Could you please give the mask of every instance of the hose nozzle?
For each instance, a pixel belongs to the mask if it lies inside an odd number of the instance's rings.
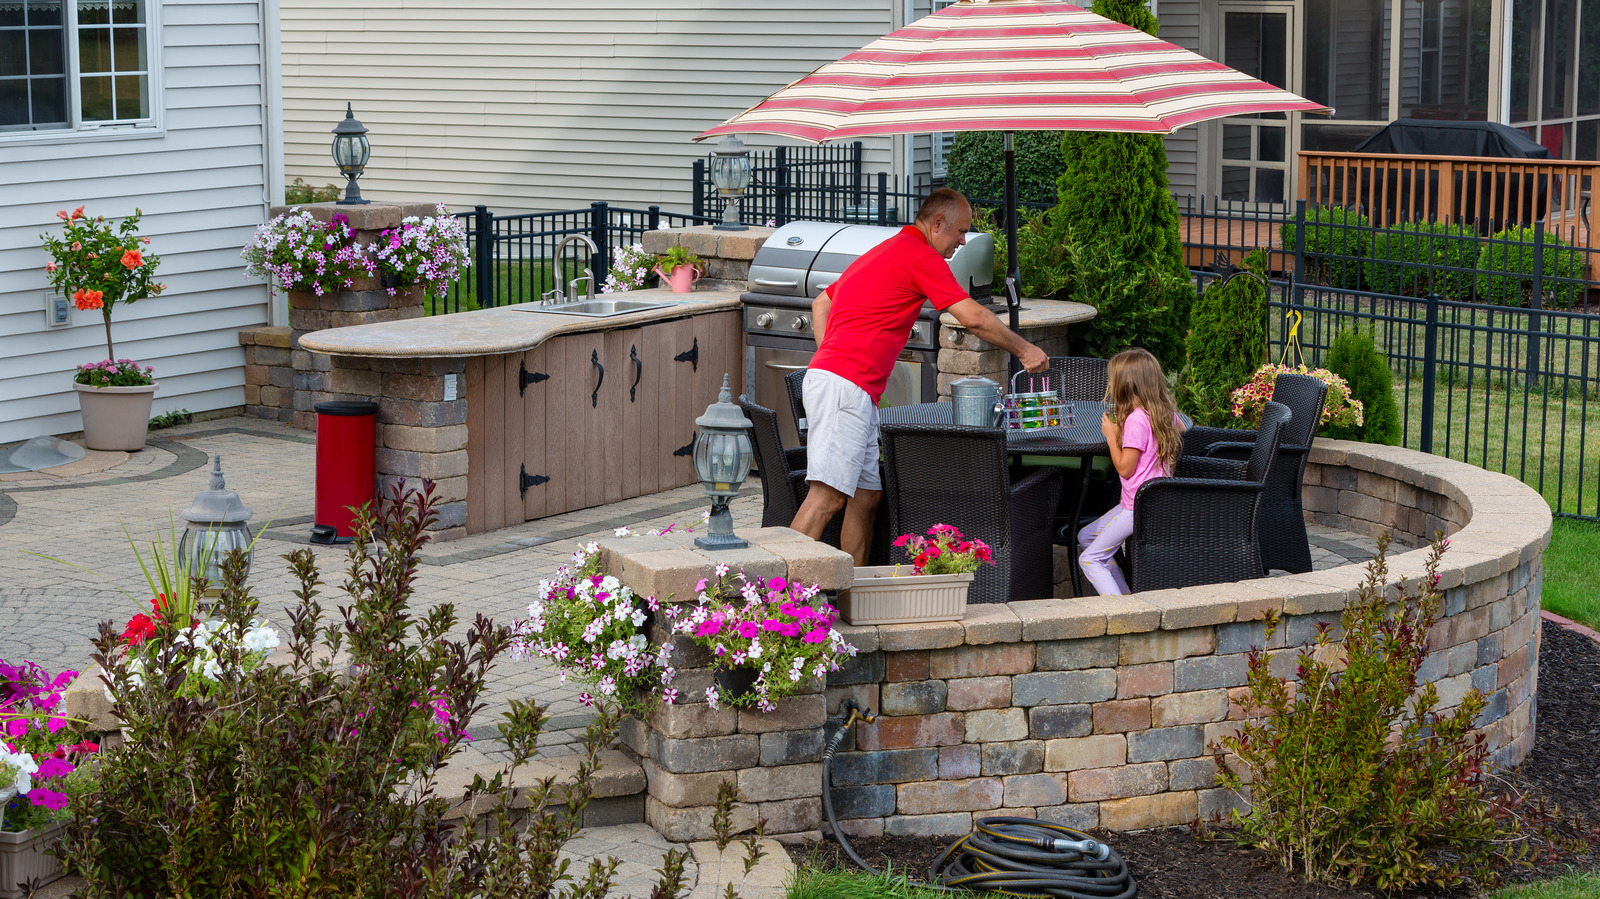
[[[1041,841],[1047,844],[1043,848],[1049,849],[1059,852],[1076,852],[1093,858],[1097,861],[1104,861],[1108,859],[1110,854],[1110,846],[1094,840],[1082,840],[1046,839]]]

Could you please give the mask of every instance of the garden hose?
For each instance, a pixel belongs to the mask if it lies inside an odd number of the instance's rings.
[[[963,890],[992,891],[1015,896],[1046,897],[1053,899],[1128,899],[1138,892],[1122,858],[1109,846],[1073,829],[1028,818],[991,817],[977,820],[974,831],[952,842],[930,867],[927,883],[912,882],[913,886],[949,891]],[[875,722],[870,710],[863,712],[853,700],[847,700],[843,709],[849,713],[825,747],[822,757],[822,796],[825,816],[833,834],[848,857],[861,868],[876,875],[882,874],[859,856],[838,824],[831,797],[831,764],[849,729],[858,721]]]

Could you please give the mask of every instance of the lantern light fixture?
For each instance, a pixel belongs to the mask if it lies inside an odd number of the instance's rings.
[[[246,523],[253,515],[252,510],[242,504],[237,493],[226,488],[219,453],[215,457],[209,487],[196,495],[194,503],[179,515],[187,524],[177,546],[178,563],[186,578],[201,574],[209,583],[207,593],[219,591],[222,583],[222,564],[232,550],[238,549],[246,553],[247,572],[254,539]]]
[[[695,422],[699,429],[694,445],[693,460],[696,472],[712,502],[708,532],[694,541],[696,547],[709,550],[745,548],[750,544],[734,534],[729,504],[751,471],[754,456],[750,435],[751,423],[732,399],[729,375],[725,373],[718,399]]]
[[[711,167],[712,179],[720,197],[724,200],[723,221],[713,226],[713,230],[743,231],[749,227],[739,221],[741,199],[748,187],[751,179],[750,153],[745,144],[737,136],[729,135],[723,138],[712,152]]]
[[[347,112],[345,118],[333,129],[332,156],[340,171],[348,180],[344,197],[336,201],[338,205],[363,205],[371,202],[361,196],[357,182],[370,157],[370,145],[366,136],[368,131],[353,115],[353,105],[347,102]]]

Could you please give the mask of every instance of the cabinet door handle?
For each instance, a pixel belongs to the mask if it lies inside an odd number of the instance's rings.
[[[597,408],[598,400],[598,393],[605,376],[605,370],[598,357],[598,351],[597,349],[592,352],[591,362],[598,370],[598,378],[596,387],[592,395],[591,400],[592,408]]]
[[[630,348],[630,359],[634,362],[636,369],[636,375],[632,386],[630,386],[630,403],[635,402],[636,398],[636,389],[642,376],[642,361],[638,355],[636,344]]]
[[[768,361],[763,364],[770,369],[785,371],[795,371],[808,369],[808,365],[804,364],[784,364]]]

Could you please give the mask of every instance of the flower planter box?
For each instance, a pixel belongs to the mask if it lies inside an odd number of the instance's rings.
[[[0,832],[0,899],[20,899],[24,893],[16,885],[37,878],[37,885],[42,886],[58,880],[62,875],[61,859],[44,852],[58,846],[65,824],[57,823],[44,828],[19,832]]]
[[[850,625],[868,625],[959,620],[964,617],[969,590],[976,573],[932,575],[911,575],[909,566],[871,566],[855,568],[854,583],[842,602],[842,616]],[[897,569],[903,573],[899,577],[894,576]]]

